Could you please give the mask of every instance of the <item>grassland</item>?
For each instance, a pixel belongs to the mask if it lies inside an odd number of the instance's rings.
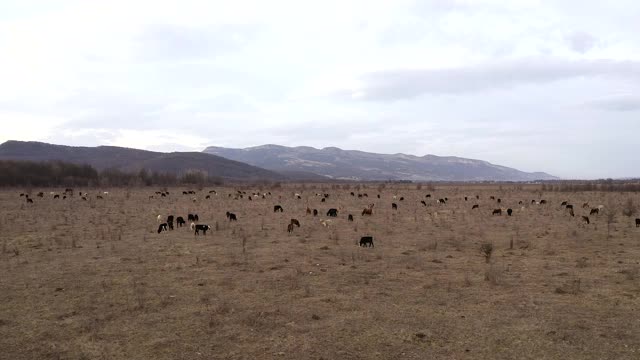
[[[629,200],[640,205],[640,193],[544,193],[534,187],[454,186],[425,190],[412,185],[360,188],[305,186],[245,189],[272,193],[264,199],[234,198],[237,188],[215,188],[219,194],[205,200],[209,188],[197,192],[195,202],[180,189],[169,189],[169,197],[148,199],[156,189],[112,189],[99,201],[93,188],[86,202],[77,195],[67,199],[53,199],[49,189],[33,190],[34,204],[27,204],[18,190],[3,190],[0,199],[0,359],[526,359],[640,359],[640,229],[622,212]],[[157,214],[181,216],[197,212],[201,222],[214,228],[205,236],[195,236],[187,227],[157,234]],[[604,210],[587,225],[580,218],[589,212],[580,205],[588,201],[591,206],[604,205]],[[329,207],[338,208],[339,214],[327,228],[319,224]],[[375,248],[361,248],[355,244],[362,235],[374,235]],[[491,216],[493,208],[514,208],[514,216]],[[302,223],[290,234],[285,230],[292,217]],[[559,204],[566,200],[575,206],[574,218]],[[361,217],[362,208],[375,203],[372,217]],[[237,213],[238,222],[227,222],[225,211]],[[483,244],[493,245],[489,259],[481,251]],[[306,214],[307,207],[321,211],[318,217]],[[448,197],[447,205],[436,205],[435,199]],[[273,213],[275,204],[283,205],[284,213]],[[324,203],[315,193],[331,194]],[[354,214],[355,222],[347,222],[347,214]],[[530,204],[544,198],[547,205]],[[350,196],[351,190],[369,197]],[[398,203],[398,211],[391,210],[391,202]],[[503,199],[499,205],[490,196]],[[43,199],[34,195],[45,190]]]

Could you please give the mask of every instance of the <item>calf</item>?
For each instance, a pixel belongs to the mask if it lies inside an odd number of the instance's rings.
[[[195,230],[194,235],[199,235],[199,231],[202,230],[204,236],[205,235],[206,237],[206,232],[211,228],[209,225],[197,224],[199,225],[195,225]]]
[[[500,209],[494,209],[492,213],[492,215],[500,215],[502,214],[502,210]]]
[[[281,205],[275,205],[273,209],[273,212],[283,212],[283,209]]]
[[[337,217],[338,215],[338,210],[334,208],[330,208],[327,213],[327,216],[333,217]]]
[[[374,247],[373,238],[372,236],[362,236],[359,242],[359,246],[364,247]]]
[[[168,225],[167,223],[163,223],[159,225],[157,232],[160,233],[163,231],[168,231]]]
[[[176,221],[176,225],[179,227],[181,227],[185,225],[186,223],[183,217],[177,217]]]

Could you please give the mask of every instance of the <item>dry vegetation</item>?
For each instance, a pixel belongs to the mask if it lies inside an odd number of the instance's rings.
[[[0,192],[0,358],[5,359],[520,359],[640,359],[640,230],[634,223],[638,193],[543,193],[537,188],[473,186],[418,189],[413,185],[355,187],[293,187],[244,189],[273,193],[270,197],[251,201],[227,197],[235,188],[217,188],[219,194],[205,201],[208,188],[198,192],[195,203],[179,189],[170,189],[170,197],[149,199],[153,189],[110,189],[104,200],[96,200],[94,189],[90,200],[39,198],[32,194],[35,204],[26,204],[19,190]],[[201,222],[213,228],[206,236],[195,237],[187,227],[157,234],[157,214],[183,216],[197,212]],[[329,207],[339,208],[339,216],[325,229],[319,221],[328,217],[305,215],[307,205],[324,215]],[[590,211],[581,207],[587,200],[592,207],[603,204],[606,208],[587,225],[580,219]],[[496,204],[489,195],[502,199],[502,208],[514,208],[513,217],[490,215]],[[362,235],[374,235],[375,248],[361,248],[355,244]],[[298,218],[302,226],[290,234],[286,231],[290,218]],[[559,205],[565,199],[575,206],[575,218]],[[360,216],[367,204],[376,203],[371,217]],[[228,223],[225,211],[237,213],[238,222]],[[547,199],[548,205],[531,205],[531,200]],[[369,197],[351,197],[350,191],[368,193]],[[315,192],[331,194],[324,204]],[[447,205],[436,205],[435,199],[449,197]],[[273,213],[275,204],[283,205],[284,213]],[[397,202],[399,210],[391,211],[391,202]],[[354,214],[355,222],[347,222],[348,213]],[[627,215],[630,204],[635,215]],[[292,195],[302,193],[301,201]],[[477,202],[480,210],[470,209]]]

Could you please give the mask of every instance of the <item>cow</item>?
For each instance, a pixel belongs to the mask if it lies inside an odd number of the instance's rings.
[[[362,214],[362,216],[367,215],[371,216],[372,214],[372,210],[375,204],[370,204],[367,208],[363,209]]]
[[[565,204],[566,209],[570,209],[573,210],[573,205],[569,204],[567,204],[566,206]]]
[[[500,209],[494,209],[492,213],[492,215],[500,215],[502,214],[502,210]]]
[[[228,221],[237,221],[237,217],[236,214],[228,212],[226,214],[228,219],[230,220]]]
[[[174,221],[174,217],[173,215],[169,215],[167,218],[167,223],[169,223]]]
[[[569,203],[567,201],[563,201],[561,204],[561,206],[565,206]]]
[[[350,192],[350,194],[351,196],[355,196],[355,193],[354,192]]]
[[[26,201],[28,203],[33,203],[33,200],[31,198],[27,198]]]
[[[495,200],[495,196],[490,196],[491,201],[492,200]]]
[[[590,214],[588,215],[592,215],[594,214],[598,215],[599,213],[599,209],[597,208],[593,208],[590,210]]]
[[[585,208],[589,208],[589,206],[588,202],[584,202],[586,203],[583,203],[582,208],[584,209]]]
[[[205,198],[205,199],[209,199],[212,197],[210,195],[206,195]]]
[[[581,217],[583,221],[587,224],[590,224],[590,221],[588,216],[583,216]]]
[[[306,212],[307,215],[310,215],[312,211],[311,210],[309,207],[307,207]]]
[[[281,205],[275,205],[273,209],[273,212],[283,212],[283,209]]]
[[[55,199],[59,199],[60,196],[58,194],[54,195],[53,199],[54,198]]]
[[[576,216],[574,215],[574,211],[573,208],[569,208],[569,212],[572,217]]]
[[[542,205],[542,204],[546,204],[547,202],[547,201],[543,199],[542,201],[541,199],[539,203]]]
[[[313,216],[317,216],[318,214],[318,210],[317,209],[313,209]]]
[[[334,208],[330,208],[327,212],[327,214],[325,215],[332,217],[337,217],[338,215],[338,210]]]
[[[300,227],[300,223],[297,219],[293,219],[293,217],[290,221],[291,226],[292,225],[297,225],[295,226]]]
[[[321,201],[322,202],[324,203],[326,199],[324,198],[322,198]]]
[[[396,203],[392,203],[391,206],[392,204],[392,209],[395,210],[399,209],[398,208]]]
[[[466,197],[465,195],[464,200],[467,201],[468,199],[467,195]]]
[[[444,199],[438,199],[437,202],[439,204],[446,204],[446,200]]]
[[[640,227],[640,218],[636,218],[635,221],[636,227]]]
[[[183,217],[177,217],[176,221],[176,225],[179,227],[181,227],[185,225],[186,223]]]
[[[162,232],[163,231],[168,231],[168,225],[167,223],[163,223],[159,225],[158,230],[157,229],[158,234]]]
[[[195,222],[195,216],[192,214],[188,214],[187,220],[191,222]]]
[[[479,207],[479,205],[478,204],[474,204],[472,207],[472,211],[474,209],[478,209]]]
[[[501,199],[499,197],[497,200],[497,203],[501,203]]]
[[[400,197],[399,200],[400,201],[404,201],[404,197]]]
[[[362,236],[359,242],[359,246],[364,247],[374,247],[373,238],[372,236]]]
[[[431,198],[431,194],[428,194],[424,196],[427,198]]]
[[[199,225],[195,225],[195,230],[194,235],[199,235],[199,230],[200,232],[201,230],[206,237],[206,232],[212,228],[208,225],[198,224]]]
[[[421,200],[421,204],[424,206],[427,206],[426,202],[423,200]]]
[[[508,216],[512,216],[512,214],[513,210],[510,208],[508,208],[507,211]]]
[[[291,222],[290,224],[288,224],[287,228],[287,232],[289,233],[293,232],[294,228],[294,226]]]
[[[354,221],[353,216],[354,215],[350,214],[348,216],[348,221],[352,221],[353,222]]]

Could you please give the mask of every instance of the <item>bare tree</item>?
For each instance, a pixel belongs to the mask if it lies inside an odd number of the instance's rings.
[[[615,217],[618,211],[618,205],[612,200],[614,199],[609,198],[607,205],[604,210],[604,213],[607,225],[607,239],[610,239],[610,230],[611,224],[615,221]]]

